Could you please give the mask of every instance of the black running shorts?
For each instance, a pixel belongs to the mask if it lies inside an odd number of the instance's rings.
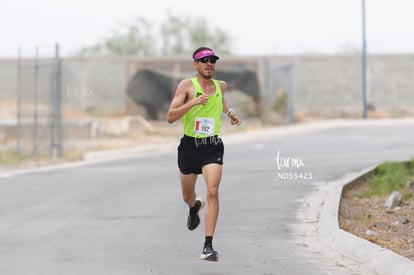
[[[182,174],[202,174],[202,167],[207,164],[216,163],[221,165],[223,164],[224,146],[221,138],[217,136],[214,136],[202,138],[195,138],[188,136],[184,135],[181,139],[180,143],[178,147],[178,166]]]

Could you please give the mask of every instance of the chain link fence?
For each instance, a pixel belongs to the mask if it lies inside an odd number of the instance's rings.
[[[41,59],[39,56],[39,50],[37,47],[34,59],[21,59],[21,50],[19,49],[17,64],[17,104],[16,149],[19,157],[30,157],[34,158],[47,156],[56,157],[61,157],[63,153],[62,126],[61,111],[61,63],[59,55],[59,45],[55,45],[55,57],[52,59]]]

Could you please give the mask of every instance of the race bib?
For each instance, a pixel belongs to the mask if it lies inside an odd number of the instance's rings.
[[[215,133],[215,119],[213,118],[197,118],[199,117],[195,118],[194,129],[194,133],[196,134],[200,134],[204,135],[213,136]]]

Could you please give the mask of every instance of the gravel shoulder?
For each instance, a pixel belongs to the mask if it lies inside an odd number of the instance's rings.
[[[345,188],[342,194],[339,212],[339,224],[340,228],[359,237],[395,252],[413,261],[414,261],[414,199],[403,200],[401,205],[390,210],[383,205],[388,197],[365,197],[360,195],[369,188],[368,182],[366,178],[361,178],[349,188]]]

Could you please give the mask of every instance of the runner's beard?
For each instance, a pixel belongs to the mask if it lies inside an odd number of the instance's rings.
[[[201,76],[205,79],[211,79],[212,78],[214,74],[212,73],[207,75],[207,74],[199,72],[201,73],[199,73],[200,75]]]

